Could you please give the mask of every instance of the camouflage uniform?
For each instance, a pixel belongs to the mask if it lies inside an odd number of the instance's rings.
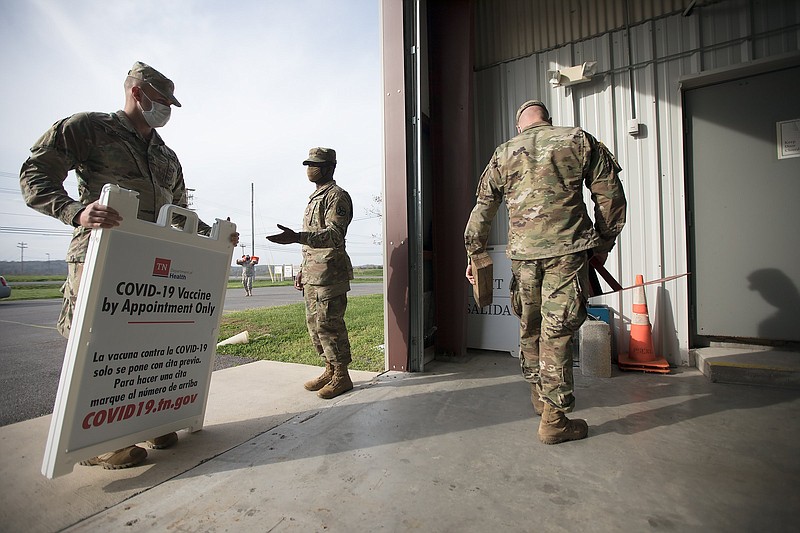
[[[111,183],[139,193],[138,219],[155,222],[162,206],[169,204],[187,207],[186,192],[181,166],[175,153],[166,145],[155,129],[149,142],[140,136],[123,111],[112,113],[79,113],[56,123],[31,147],[31,155],[21,167],[20,184],[25,202],[31,207],[75,227],[66,259],[69,265],[68,277],[62,289],[64,299],[57,329],[63,336],[68,337],[81,273],[88,246],[90,229],[76,225],[76,217],[85,206],[99,199],[103,184]],[[71,169],[77,173],[79,201],[70,197],[62,185]],[[207,236],[210,232],[210,227],[201,221],[198,232]],[[176,215],[172,223],[182,224],[184,218]]]
[[[304,214],[303,231],[299,233],[303,257],[301,272],[305,298],[307,327],[312,341],[320,355],[330,363],[350,364],[351,358],[350,344],[344,318],[347,305],[347,293],[350,289],[349,280],[353,279],[353,271],[350,259],[345,249],[345,240],[347,228],[353,217],[352,201],[348,193],[332,181],[314,191]]]
[[[242,266],[242,284],[248,296],[252,294],[252,286],[255,275],[255,267],[258,263],[257,261],[252,259],[248,257],[236,261],[237,264]]]
[[[609,252],[625,222],[626,200],[617,174],[622,170],[606,147],[580,128],[553,127],[548,122],[539,122],[526,127],[521,133],[497,148],[482,175],[477,188],[477,201],[465,229],[465,244],[469,257],[484,252],[492,222],[501,201],[505,200],[509,218],[507,255],[512,261],[511,301],[514,312],[520,319],[521,366],[524,378],[537,386],[541,398],[560,411],[569,412],[574,408],[572,362],[569,340],[586,318],[586,289],[588,285],[588,251]],[[582,184],[590,189],[595,206],[593,225],[583,199]]]

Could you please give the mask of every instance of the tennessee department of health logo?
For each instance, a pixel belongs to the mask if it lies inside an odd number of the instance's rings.
[[[167,259],[161,258],[156,257],[155,260],[152,275],[158,277],[170,277],[171,259]]]

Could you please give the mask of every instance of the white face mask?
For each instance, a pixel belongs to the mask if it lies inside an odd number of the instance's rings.
[[[151,102],[151,108],[148,112],[141,107],[141,102],[137,102],[145,120],[151,128],[156,128],[162,127],[169,121],[171,114],[171,107],[152,100],[142,91],[139,91]]]

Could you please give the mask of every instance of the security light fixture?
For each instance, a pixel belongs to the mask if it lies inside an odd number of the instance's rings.
[[[585,62],[580,65],[563,68],[559,70],[551,70],[547,72],[549,83],[553,88],[561,86],[569,86],[590,81],[596,70],[596,61]]]

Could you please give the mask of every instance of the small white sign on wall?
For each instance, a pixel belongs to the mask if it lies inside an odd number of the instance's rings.
[[[782,121],[776,123],[777,131],[777,144],[778,158],[783,159],[800,157],[800,119]]]

